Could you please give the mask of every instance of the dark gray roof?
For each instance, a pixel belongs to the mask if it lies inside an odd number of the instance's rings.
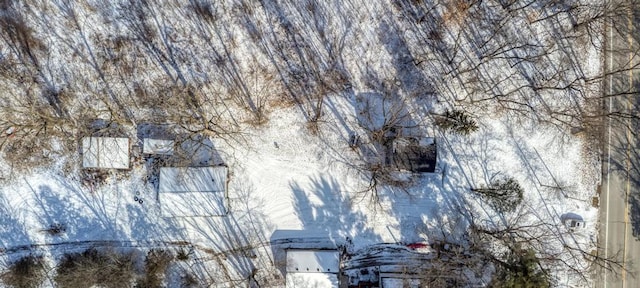
[[[400,170],[422,173],[431,173],[435,172],[437,155],[436,143],[434,138],[426,138],[419,140],[415,138],[397,138],[391,141],[387,151],[387,165]]]

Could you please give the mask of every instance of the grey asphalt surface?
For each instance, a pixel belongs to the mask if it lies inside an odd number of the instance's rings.
[[[600,224],[599,245],[603,256],[616,259],[623,264],[623,268],[612,271],[598,270],[596,287],[640,287],[640,176],[639,169],[640,151],[637,134],[640,128],[638,122],[633,116],[638,116],[638,93],[630,93],[639,90],[640,82],[640,74],[633,70],[616,73],[607,78],[604,94],[613,95],[625,93],[605,100],[605,110],[626,114],[631,117],[610,117],[604,124],[606,141],[604,147],[603,179],[600,197]],[[635,16],[612,23],[619,29],[607,28],[606,36],[605,63],[607,71],[612,71],[640,62],[637,55],[638,43],[634,27],[640,23]]]

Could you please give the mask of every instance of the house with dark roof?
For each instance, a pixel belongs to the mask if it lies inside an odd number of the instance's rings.
[[[388,142],[386,149],[387,151],[385,159],[386,166],[401,171],[405,171],[417,173],[432,173],[436,172],[437,156],[437,148],[435,138],[429,137],[424,137],[420,138],[414,137],[397,137]]]

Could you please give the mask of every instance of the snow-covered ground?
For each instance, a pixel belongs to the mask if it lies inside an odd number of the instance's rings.
[[[230,169],[229,196],[230,215],[221,217],[168,218],[162,217],[153,187],[142,180],[146,174],[145,166],[137,166],[127,172],[118,172],[118,177],[109,178],[103,186],[93,189],[84,186],[76,179],[61,174],[55,167],[8,181],[2,188],[2,246],[5,250],[24,245],[103,241],[123,242],[133,246],[161,246],[184,242],[219,253],[244,247],[252,249],[268,249],[271,241],[290,238],[325,238],[343,246],[347,238],[353,239],[353,251],[375,244],[446,241],[459,242],[469,222],[467,209],[474,209],[487,221],[495,221],[500,215],[493,214],[468,188],[485,184],[496,175],[514,176],[525,190],[523,209],[529,213],[520,224],[540,222],[555,226],[556,236],[577,236],[574,240],[588,250],[595,240],[596,209],[590,206],[598,175],[591,159],[583,156],[584,144],[578,137],[560,137],[542,126],[511,125],[507,119],[483,119],[480,131],[468,137],[456,137],[446,134],[438,135],[440,173],[421,176],[415,184],[405,189],[384,187],[379,205],[372,204],[363,192],[369,183],[364,173],[358,171],[358,157],[349,146],[343,120],[326,115],[318,135],[310,135],[295,109],[283,110],[271,117],[268,124],[248,133],[246,145],[228,146],[223,142],[213,142]],[[566,213],[576,213],[583,217],[587,226],[583,231],[568,235],[559,217]],[[54,223],[65,223],[68,230],[60,237],[42,232]],[[349,97],[331,97],[326,100],[336,107],[349,107]],[[134,201],[135,192],[140,192],[143,204]],[[55,247],[38,247],[45,252]],[[558,185],[564,187],[563,191],[551,188]],[[347,115],[348,111],[341,111],[338,115]]]
[[[93,109],[97,112],[84,114],[122,122],[123,132],[136,142],[136,123],[164,121],[194,128],[203,119],[215,119],[217,127],[230,133],[206,133],[206,141],[229,169],[228,216],[171,218],[162,217],[153,180],[148,182],[149,168],[139,155],[132,156],[132,169],[110,173],[102,185],[84,185],[79,166],[81,160],[75,148],[59,148],[73,141],[58,141],[49,152],[51,164],[18,174],[3,166],[4,181],[0,189],[0,255],[6,263],[25,253],[36,252],[58,259],[63,253],[97,245],[140,248],[161,247],[194,249],[192,263],[185,264],[204,282],[231,288],[246,280],[276,287],[284,284],[279,248],[345,248],[351,255],[365,254],[376,244],[453,243],[471,249],[467,238],[471,224],[490,230],[513,222],[539,236],[533,245],[573,265],[568,268],[549,260],[554,285],[569,285],[569,273],[584,272],[588,280],[588,264],[565,245],[589,252],[595,248],[597,209],[590,205],[600,178],[597,152],[581,130],[571,130],[577,119],[553,111],[572,102],[583,109],[598,83],[585,84],[579,98],[573,90],[521,88],[521,82],[544,86],[563,85],[581,73],[591,77],[600,71],[598,47],[585,46],[586,52],[572,58],[581,69],[562,71],[545,65],[573,53],[557,48],[568,43],[549,43],[567,24],[562,15],[530,25],[519,13],[495,37],[448,4],[429,10],[400,1],[335,1],[271,2],[229,1],[209,6],[212,18],[205,21],[195,16],[194,4],[156,3],[131,8],[129,2],[106,4],[99,1],[76,6],[56,1],[18,8],[39,37],[45,39],[50,59],[40,76],[56,88],[72,91],[61,100],[71,114]],[[420,134],[436,138],[438,153],[437,173],[418,175],[406,186],[382,185],[372,190],[367,158],[348,144],[351,134],[358,133],[369,146],[369,126],[381,126],[388,111],[379,99],[385,99]],[[525,189],[523,204],[512,213],[498,214],[469,189],[481,187],[503,177],[512,177]],[[465,137],[441,130],[434,123],[434,114],[455,107],[465,107],[478,122],[479,130]],[[528,55],[501,54],[506,57],[487,58],[481,55],[495,53],[506,40],[523,41],[548,52],[535,61],[515,61]],[[587,227],[571,233],[562,225],[561,217],[570,213],[582,216]],[[412,18],[436,17],[447,27],[423,36],[430,24]],[[473,284],[487,285],[487,269],[481,268],[467,276]],[[198,101],[201,111],[176,100],[188,94],[186,86],[198,92],[189,101]],[[54,237],[43,231],[56,222],[66,225],[66,232]],[[8,104],[23,90],[6,80]],[[135,9],[143,9],[148,27],[135,26]],[[310,121],[321,98],[322,110],[316,122]],[[487,4],[473,11],[505,11]],[[503,93],[507,95],[494,101],[484,97]],[[159,39],[146,42],[142,34],[147,33]],[[536,6],[521,11],[531,18]],[[586,280],[571,276],[571,281],[584,285]],[[307,96],[291,100],[288,93]],[[474,66],[473,73],[461,71]],[[516,35],[521,25],[529,25]]]

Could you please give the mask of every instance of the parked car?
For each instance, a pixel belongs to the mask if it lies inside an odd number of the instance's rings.
[[[585,223],[582,217],[576,214],[572,213],[568,213],[563,215],[562,215],[561,219],[563,223],[567,228],[568,230],[573,231],[583,229],[585,225]]]

